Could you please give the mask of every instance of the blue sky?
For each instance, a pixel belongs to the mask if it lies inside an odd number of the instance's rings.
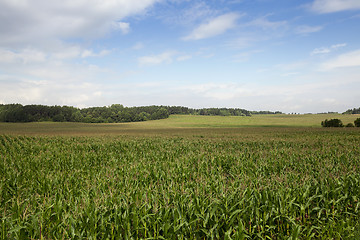
[[[59,1],[37,0],[0,0],[0,103],[42,104],[47,105],[68,105],[80,107],[105,106],[117,103],[127,106],[162,105],[179,105],[193,108],[214,107],[244,108],[250,110],[276,110],[299,113],[333,111],[343,112],[349,108],[360,107],[360,0],[314,0],[300,1],[278,0],[138,0],[69,0]]]

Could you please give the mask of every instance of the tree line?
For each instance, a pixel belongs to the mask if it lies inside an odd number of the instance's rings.
[[[166,109],[168,109],[170,115],[173,114],[188,114],[197,115],[218,116],[250,116],[256,114],[283,114],[282,112],[278,111],[272,112],[274,111],[251,111],[243,109],[237,108],[210,108],[194,109],[185,107],[173,106],[167,106]]]
[[[91,107],[82,109],[70,106],[57,106],[35,105],[7,104],[0,104],[0,122],[36,122],[43,121],[66,122],[104,123],[137,122],[142,121],[162,119],[167,118],[173,114],[197,115],[220,116],[250,116],[253,114],[279,114],[282,112],[260,111],[250,111],[238,108],[208,108],[196,109],[180,106],[152,106],[130,107],[125,107],[120,104],[114,104],[110,106],[98,107]]]
[[[360,114],[360,107],[358,108],[349,109],[342,114]]]
[[[168,110],[166,108],[159,106],[135,107],[125,107],[119,104],[114,104],[108,107],[93,107],[81,109],[69,106],[54,106],[34,105],[9,104],[5,105],[0,105],[0,122],[34,122],[43,121],[66,122],[104,123],[133,122],[150,120],[163,119],[169,116]]]

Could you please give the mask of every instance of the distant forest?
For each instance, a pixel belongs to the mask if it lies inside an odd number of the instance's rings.
[[[110,106],[84,108],[82,109],[69,106],[56,106],[34,105],[8,104],[0,104],[0,122],[36,122],[43,121],[66,122],[104,123],[136,122],[150,120],[164,119],[173,114],[227,116],[250,116],[253,114],[282,114],[278,111],[274,112],[268,111],[249,111],[244,109],[234,108],[211,108],[195,109],[179,106],[154,106],[132,107],[125,107],[120,104],[114,104]]]
[[[358,108],[349,109],[342,114],[360,114],[360,107]]]

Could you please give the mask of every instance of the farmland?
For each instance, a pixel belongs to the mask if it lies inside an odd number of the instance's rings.
[[[290,239],[358,239],[360,235],[360,147],[360,128],[325,129],[320,127],[320,122],[326,118],[340,117],[344,123],[353,122],[359,115],[278,115],[267,116],[241,117],[173,116],[168,119],[137,123],[115,124],[51,123],[0,123],[0,239]]]
[[[326,119],[337,118],[342,120],[344,124],[353,123],[355,119],[360,117],[360,114],[345,115],[339,114],[319,114],[293,115],[277,114],[275,115],[255,115],[251,117],[227,117],[221,116],[179,115],[172,115],[167,119],[151,121],[129,123],[111,124],[99,124],[75,123],[67,122],[63,123],[45,122],[21,123],[4,123],[0,122],[0,134],[23,135],[53,135],[57,136],[61,135],[78,136],[111,135],[135,135],[139,136],[150,135],[172,135],[177,134],[181,135],[198,131],[203,133],[216,132],[221,133],[227,129],[231,132],[235,129],[239,128],[278,127],[293,128],[297,127],[302,128],[317,128],[321,127],[321,121]],[[205,128],[210,128],[207,132]]]

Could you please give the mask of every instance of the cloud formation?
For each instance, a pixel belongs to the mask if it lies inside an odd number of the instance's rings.
[[[30,43],[34,45],[43,44],[45,40],[54,39],[81,38],[98,37],[108,32],[114,25],[125,34],[129,29],[128,23],[118,21],[135,14],[141,13],[158,1],[156,0],[131,0],[133,1],[121,0],[116,1],[110,0],[105,0],[101,1],[93,0],[75,0],[52,1],[42,0],[22,1],[4,0],[0,2],[1,15],[0,13],[0,30],[1,34],[0,43],[3,46],[8,46],[27,45]]]
[[[44,62],[46,59],[46,54],[43,52],[33,49],[29,48],[23,49],[23,50],[19,52],[14,52],[9,50],[1,49],[0,47],[0,63],[17,63],[40,62]]]
[[[122,30],[120,31],[124,34],[128,34],[130,30],[130,24],[125,22],[117,22],[113,24],[114,28],[117,29]]]
[[[236,20],[241,17],[240,16],[239,14],[235,13],[229,13],[217,17],[212,19],[207,22],[202,24],[193,30],[192,33],[182,39],[185,40],[198,40],[213,37],[224,33],[228,30],[235,27],[236,25]]]
[[[252,26],[256,26],[266,30],[267,29],[277,29],[277,28],[286,26],[287,22],[288,21],[271,21],[267,19],[268,17],[268,15],[256,19],[247,24],[248,25]]]
[[[164,63],[171,63],[173,60],[173,56],[177,54],[176,53],[175,51],[167,51],[157,55],[145,56],[141,57],[138,59],[138,63],[142,66],[149,65],[156,65]]]
[[[360,49],[355,51],[354,51],[339,55],[339,56],[333,59],[329,60],[322,64],[321,69],[322,70],[326,71],[331,70],[338,68],[353,67],[360,67]]]
[[[166,11],[161,12],[159,18],[163,20],[166,24],[186,26],[191,26],[203,20],[203,19],[212,18],[217,15],[219,15],[219,11],[213,8],[208,5],[209,1],[201,1],[195,0],[191,1],[175,0],[170,0],[164,3],[166,4]],[[183,4],[190,4],[190,6],[186,8],[179,7]]]
[[[315,0],[311,5],[311,10],[318,13],[330,13],[348,10],[355,10],[360,9],[360,1],[358,0]]]
[[[306,35],[312,33],[318,32],[322,30],[324,28],[321,26],[314,26],[302,25],[295,28],[295,33],[297,34],[301,34]]]
[[[346,46],[347,44],[345,43],[341,43],[343,44],[336,44],[329,47],[325,47],[319,48],[314,49],[311,53],[311,55],[324,54],[326,54],[338,49]]]

